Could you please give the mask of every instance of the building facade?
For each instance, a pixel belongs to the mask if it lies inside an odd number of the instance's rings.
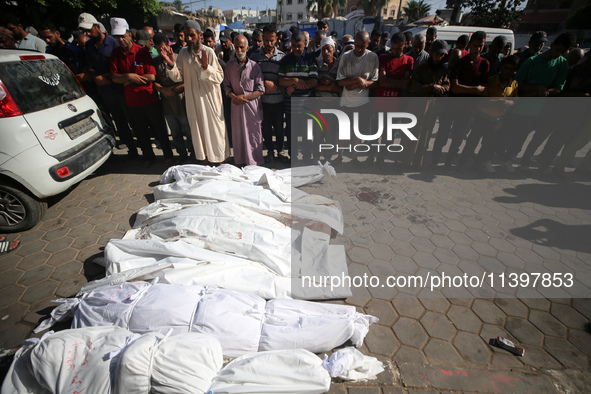
[[[250,17],[258,17],[259,13],[257,10],[247,9],[245,6],[241,9],[232,9],[223,11],[223,14],[226,20],[226,23],[229,24]]]
[[[550,34],[557,32],[563,29],[568,18],[581,7],[589,4],[589,0],[528,0],[526,7],[519,23],[518,32],[531,32],[543,30]]]

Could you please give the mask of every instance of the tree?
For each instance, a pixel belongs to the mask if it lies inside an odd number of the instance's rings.
[[[318,13],[318,19],[322,19],[326,17],[332,18],[338,15],[338,8],[344,8],[347,4],[347,0],[308,0],[307,4],[306,9],[310,12],[316,9]]]
[[[584,7],[580,8],[568,19],[566,24],[566,28],[571,29],[587,29],[589,25],[589,20],[591,20],[591,5],[589,5]]]
[[[360,0],[357,4],[357,6],[364,9],[365,15],[369,16],[372,15],[378,16],[381,15],[381,12],[388,0]]]
[[[468,0],[468,6],[472,8],[471,13],[473,26],[491,27],[500,28],[509,28],[512,22],[517,21],[524,12],[518,9],[525,0],[499,0],[495,1],[487,0]]]
[[[412,0],[408,2],[407,7],[403,7],[403,11],[408,18],[408,22],[406,23],[411,23],[422,18],[426,17],[429,13],[431,9],[431,5],[427,4],[424,0]]]
[[[173,8],[178,12],[183,12],[185,7],[182,2],[182,0],[174,0],[173,3]]]
[[[125,18],[131,27],[141,27],[148,23],[154,25],[155,17],[160,11],[162,7],[158,0],[97,0],[90,2],[86,0],[28,0],[30,1],[5,2],[6,10],[17,14],[29,25],[36,26],[46,21],[50,21],[59,26],[63,26],[71,30],[76,29],[78,16],[83,12],[91,13],[108,27],[108,18],[115,16]]]

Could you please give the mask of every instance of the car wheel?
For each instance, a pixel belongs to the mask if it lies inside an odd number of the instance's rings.
[[[47,203],[34,197],[24,190],[16,187],[5,185],[0,185],[0,232],[18,232],[30,229],[36,225],[41,220],[45,213],[47,208]]]

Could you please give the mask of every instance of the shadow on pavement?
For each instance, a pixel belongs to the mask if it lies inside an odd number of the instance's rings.
[[[527,184],[519,185],[513,188],[503,190],[507,193],[513,195],[513,197],[509,196],[495,197],[494,201],[502,203],[508,203],[517,204],[527,202],[539,204],[550,207],[589,209],[591,206],[591,185],[578,183],[564,184],[533,184]]]
[[[527,240],[535,244],[548,247],[552,247],[564,250],[570,250],[587,253],[591,253],[591,245],[588,241],[591,230],[591,225],[566,225],[551,219],[540,219],[526,226],[509,230],[514,235]]]

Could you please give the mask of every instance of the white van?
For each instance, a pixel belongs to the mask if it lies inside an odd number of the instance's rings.
[[[31,51],[0,49],[0,233],[23,231],[33,227],[43,216],[47,207],[45,198],[61,193],[91,174],[108,159],[111,154],[114,142],[95,102],[86,94],[69,69],[56,56]]]
[[[511,54],[515,49],[515,40],[513,31],[509,29],[492,28],[472,26],[435,26],[437,29],[437,39],[445,40],[448,45],[448,49],[454,47],[458,37],[462,35],[467,35],[470,37],[475,31],[483,31],[487,34],[486,43],[488,46],[495,37],[500,35],[507,37],[507,43],[511,45]],[[420,33],[426,34],[428,27],[422,26],[421,27],[417,27],[407,30],[414,35]]]

